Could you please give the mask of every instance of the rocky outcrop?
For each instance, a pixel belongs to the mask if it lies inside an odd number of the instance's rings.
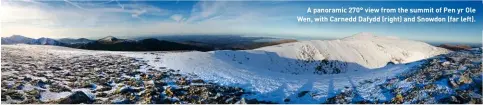
[[[94,102],[94,100],[92,96],[88,96],[87,94],[82,91],[77,91],[67,97],[62,99],[60,99],[59,104],[89,104]]]

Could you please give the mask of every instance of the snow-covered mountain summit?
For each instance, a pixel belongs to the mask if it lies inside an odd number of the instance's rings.
[[[112,36],[109,36],[99,39],[99,41],[105,41],[112,42],[120,40],[119,39],[115,37]]]
[[[19,35],[13,35],[9,37],[3,37],[1,38],[2,44],[10,44],[25,43],[31,43],[35,40],[32,38],[30,38]]]
[[[370,33],[364,33],[359,33],[352,36],[334,40],[317,40],[303,41],[272,46],[255,49],[258,50],[272,52],[281,57],[305,62],[303,66],[315,66],[315,68],[324,69],[324,64],[330,64],[330,68],[347,69],[360,69],[361,67],[370,69],[383,67],[389,64],[395,64],[406,63],[415,61],[446,53],[449,51],[442,48],[432,46],[426,43],[422,42],[402,39],[394,37],[376,36]],[[328,73],[333,72],[330,69]],[[321,68],[317,66],[323,66]]]
[[[112,36],[109,36],[102,38],[96,41],[96,42],[104,44],[111,44],[122,43],[135,42],[134,40],[124,39],[120,39]]]

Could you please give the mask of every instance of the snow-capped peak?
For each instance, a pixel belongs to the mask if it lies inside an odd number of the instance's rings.
[[[105,37],[98,40],[100,41],[113,42],[120,40],[119,39],[115,37],[111,36],[106,36],[108,37]]]
[[[135,42],[134,40],[122,39],[117,38],[112,36],[109,36],[102,38],[96,41],[104,44],[111,44],[120,43],[131,42]]]
[[[383,67],[391,63],[397,64],[413,62],[419,60],[424,59],[449,52],[448,50],[432,46],[426,43],[417,41],[407,40],[383,36],[376,36],[370,33],[365,32],[359,33],[349,37],[344,38],[340,40],[319,40],[303,41],[272,46],[255,49],[273,53],[284,59],[297,60],[312,63],[310,64],[301,63],[287,64],[281,64],[284,65],[297,65],[295,68],[286,68],[292,70],[299,68],[298,66],[304,66],[302,68],[316,68],[322,64],[327,64],[338,69],[347,70],[354,70],[371,69]],[[322,69],[327,70],[327,68],[319,68]]]
[[[29,38],[21,35],[13,35],[9,37],[7,37],[7,38],[15,40],[30,40],[33,38]]]
[[[27,38],[27,37],[20,35],[13,35],[9,37],[15,38],[13,37],[22,38]]]

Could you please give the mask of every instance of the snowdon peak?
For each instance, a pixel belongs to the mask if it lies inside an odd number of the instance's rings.
[[[13,35],[9,37],[12,38],[29,38],[21,35]]]
[[[109,36],[99,39],[101,41],[114,42],[120,40],[117,38],[112,36]]]

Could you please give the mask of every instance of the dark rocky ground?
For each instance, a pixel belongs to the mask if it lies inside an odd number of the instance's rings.
[[[238,87],[223,86],[201,80],[194,74],[187,75],[179,74],[177,70],[165,68],[155,68],[148,66],[145,62],[131,58],[118,55],[100,54],[85,54],[66,56],[58,55],[43,51],[27,51],[20,49],[2,47],[2,60],[1,64],[2,76],[1,98],[2,104],[14,104],[18,103],[23,104],[74,104],[83,103],[106,104],[146,104],[150,103],[161,104],[187,103],[198,104],[205,104],[209,103],[214,104],[251,103],[269,103],[261,101],[244,99],[243,94],[251,94]],[[143,67],[147,69],[144,71],[139,71]]]
[[[434,103],[443,104],[482,104],[482,72],[483,74],[482,63],[481,49],[476,50],[466,51],[459,51],[448,54],[441,55],[430,59],[419,61],[424,63],[419,67],[415,68],[411,71],[403,74],[397,77],[384,80],[383,79],[369,80],[359,83],[359,86],[371,86],[375,82],[383,83],[376,85],[376,89],[380,90],[392,98],[389,100],[384,101],[376,98],[372,99],[364,99],[359,96],[356,89],[348,87],[339,94],[334,97],[329,98],[326,103],[336,104],[345,103],[376,103],[405,104],[436,104]]]

